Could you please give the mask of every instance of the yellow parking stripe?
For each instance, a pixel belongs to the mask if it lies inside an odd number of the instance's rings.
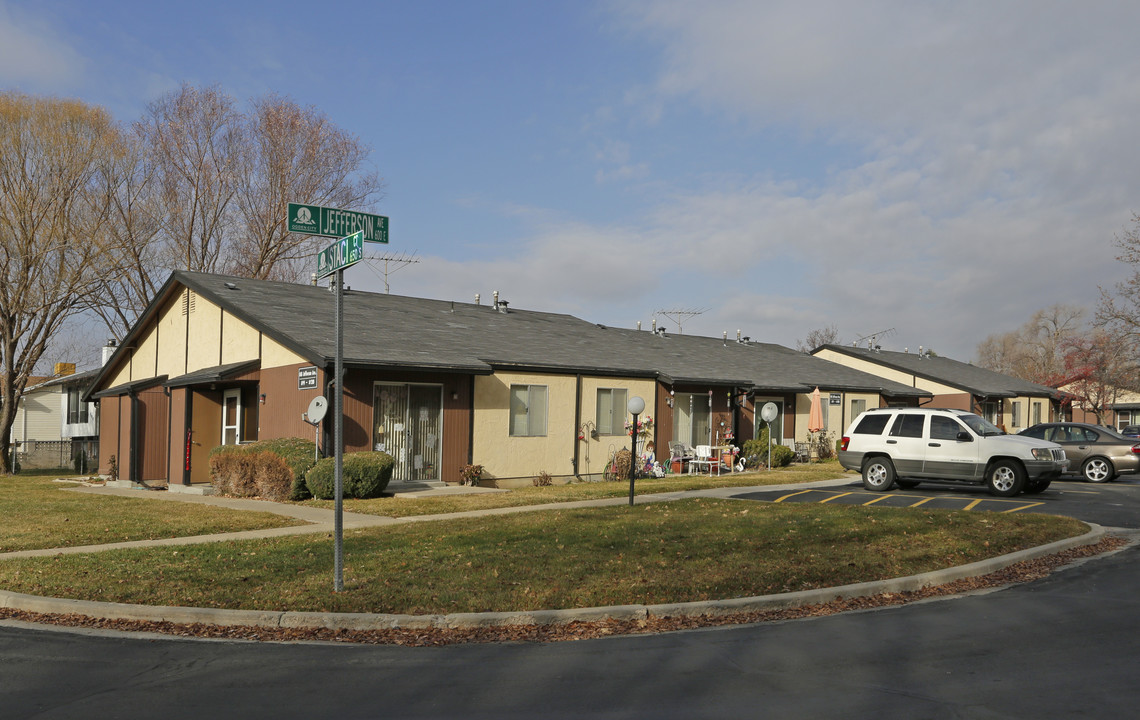
[[[837,494],[823,500],[821,500],[819,504],[824,504],[843,497],[853,494],[852,492],[847,492],[845,493]]]
[[[982,502],[982,499],[976,499],[970,503],[963,508],[963,510],[971,510],[980,503]]]
[[[1044,504],[1043,502],[1036,502],[1032,503],[1018,507],[1013,508],[1000,512],[1003,513],[1010,513],[1035,507],[1040,506]]]
[[[932,496],[924,498],[916,503],[909,506],[912,507],[917,507],[922,505],[932,500],[937,496]]]
[[[815,491],[808,489],[789,494],[781,497],[773,501],[777,503],[782,502],[787,499],[800,495],[813,492]]]
[[[891,496],[886,494],[882,494],[863,504],[864,506],[868,506],[876,503],[886,499]]]

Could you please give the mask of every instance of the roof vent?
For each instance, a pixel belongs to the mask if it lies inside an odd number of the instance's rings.
[[[642,327],[641,326],[641,321],[637,321],[637,325],[636,326],[638,331],[641,331]]]
[[[224,284],[226,288],[233,290],[237,289],[237,287],[234,283],[230,282],[225,282]]]
[[[502,300],[498,300],[496,297],[495,307],[498,312],[505,314],[507,313],[508,301]]]
[[[480,294],[476,293],[474,297],[474,301],[476,305],[480,305]]]

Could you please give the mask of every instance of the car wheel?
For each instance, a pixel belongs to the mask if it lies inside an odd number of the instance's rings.
[[[1027,494],[1038,494],[1043,492],[1051,485],[1051,480],[1041,480],[1039,481],[1027,483],[1023,493]]]
[[[1115,474],[1114,469],[1110,461],[1099,457],[1090,458],[1083,463],[1081,471],[1086,480],[1095,483],[1101,483],[1111,481]]]
[[[895,470],[890,459],[886,457],[875,457],[866,461],[862,470],[863,485],[868,491],[883,492],[889,490],[895,481]]]
[[[912,489],[920,485],[920,481],[908,480],[897,480],[896,483],[900,488],[905,489]]]
[[[1011,497],[1020,493],[1024,488],[1026,481],[1026,473],[1020,464],[1007,460],[1001,460],[991,466],[987,473],[986,480],[986,486],[990,494],[1001,497]]]

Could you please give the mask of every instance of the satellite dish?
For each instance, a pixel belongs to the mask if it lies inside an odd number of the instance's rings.
[[[778,412],[778,408],[773,402],[766,402],[761,409],[761,419],[766,422],[771,422],[776,419]]]
[[[304,418],[306,422],[315,425],[320,423],[326,414],[328,407],[328,402],[326,398],[322,396],[317,396],[312,399],[309,405]]]

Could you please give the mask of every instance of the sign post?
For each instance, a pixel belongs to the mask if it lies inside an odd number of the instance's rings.
[[[359,230],[351,235],[339,239],[318,254],[318,277],[334,276],[332,281],[335,288],[335,349],[334,382],[336,386],[334,394],[334,441],[335,463],[334,488],[334,592],[343,592],[343,373],[343,270],[363,259],[363,231]]]

